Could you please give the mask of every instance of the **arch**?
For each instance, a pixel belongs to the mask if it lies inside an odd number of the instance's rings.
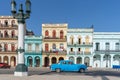
[[[57,63],[57,61],[56,57],[52,57],[51,62],[52,64]]]
[[[80,64],[82,63],[82,57],[77,57],[77,61],[76,59],[77,62],[75,63]]]
[[[28,65],[30,67],[32,67],[33,63],[33,58],[30,56],[27,57]]]
[[[63,57],[59,57],[59,61],[64,60],[64,58]]]
[[[72,60],[74,63],[74,57],[72,56],[68,58],[70,59],[68,60]]]
[[[10,62],[11,66],[16,66],[16,58],[17,57],[13,56],[10,58]]]
[[[101,56],[99,55],[94,55],[93,58],[93,67],[101,67]]]
[[[49,31],[47,29],[45,32],[45,37],[49,37]]]
[[[120,55],[117,54],[113,56],[113,65],[120,65]]]
[[[37,56],[35,58],[35,63],[36,65],[34,66],[39,67],[40,67],[40,58],[41,57]]]
[[[103,58],[103,67],[111,67],[111,58],[110,54],[105,54]]]
[[[89,57],[85,57],[84,60],[84,64],[87,66],[91,65],[90,64],[90,58]]]
[[[45,51],[48,52],[49,48],[49,46],[46,42],[45,47]]]
[[[49,65],[49,57],[45,57],[44,60],[44,67],[48,67]]]
[[[3,61],[3,62],[8,64],[9,62],[8,56],[4,56]]]
[[[63,30],[60,30],[60,39],[63,39],[64,34]]]
[[[55,38],[56,38],[56,30],[53,30],[52,33],[52,37]]]

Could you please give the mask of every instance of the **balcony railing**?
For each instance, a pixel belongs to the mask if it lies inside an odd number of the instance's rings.
[[[42,51],[43,56],[44,55],[49,55],[47,54],[52,55],[66,55],[67,53],[66,49],[65,51]]]
[[[43,52],[41,51],[25,51],[25,54],[41,54]]]
[[[70,47],[93,47],[93,44],[91,43],[80,43],[82,44],[77,43],[73,43],[73,44],[70,43],[66,44]]]
[[[101,53],[99,54],[107,54],[116,53],[120,53],[120,50],[95,50],[95,53],[97,54]]]
[[[0,51],[0,54],[16,54],[16,51]]]
[[[18,38],[18,36],[5,36],[7,37],[0,36],[0,39],[3,40],[17,40]]]
[[[18,25],[14,24],[15,25],[8,25],[0,24],[0,29],[1,29],[9,28],[14,29],[12,28],[17,29]]]
[[[66,37],[62,38],[56,37],[46,37],[42,39],[44,40],[42,41],[47,42],[66,42],[67,41]]]
[[[75,51],[69,51],[70,56],[71,55],[75,55]]]

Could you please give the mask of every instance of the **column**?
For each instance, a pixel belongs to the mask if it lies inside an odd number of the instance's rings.
[[[74,56],[74,62],[76,65],[76,56]]]
[[[34,58],[35,57],[32,57],[33,61],[32,67],[35,67],[36,62]]]
[[[82,64],[84,64],[84,56],[82,56]]]
[[[93,67],[93,56],[91,56],[90,59],[90,66]]]
[[[103,57],[104,55],[102,53],[101,58],[100,62],[101,60],[100,64],[101,62],[100,66],[102,69],[103,65],[102,66],[103,62]]]
[[[11,63],[10,59],[11,57],[12,56],[8,57],[8,64],[11,65],[10,63]]]
[[[113,65],[113,54],[111,54],[111,67],[110,65],[111,69]]]

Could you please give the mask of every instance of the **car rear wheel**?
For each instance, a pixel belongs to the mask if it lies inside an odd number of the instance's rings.
[[[80,73],[84,73],[85,71],[83,68],[79,70]]]
[[[56,72],[59,73],[62,71],[60,69],[56,69]]]

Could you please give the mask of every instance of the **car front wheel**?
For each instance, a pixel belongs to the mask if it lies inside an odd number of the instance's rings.
[[[56,69],[56,72],[59,73],[62,71],[60,69]]]
[[[83,68],[79,70],[80,73],[84,73],[85,71]]]

